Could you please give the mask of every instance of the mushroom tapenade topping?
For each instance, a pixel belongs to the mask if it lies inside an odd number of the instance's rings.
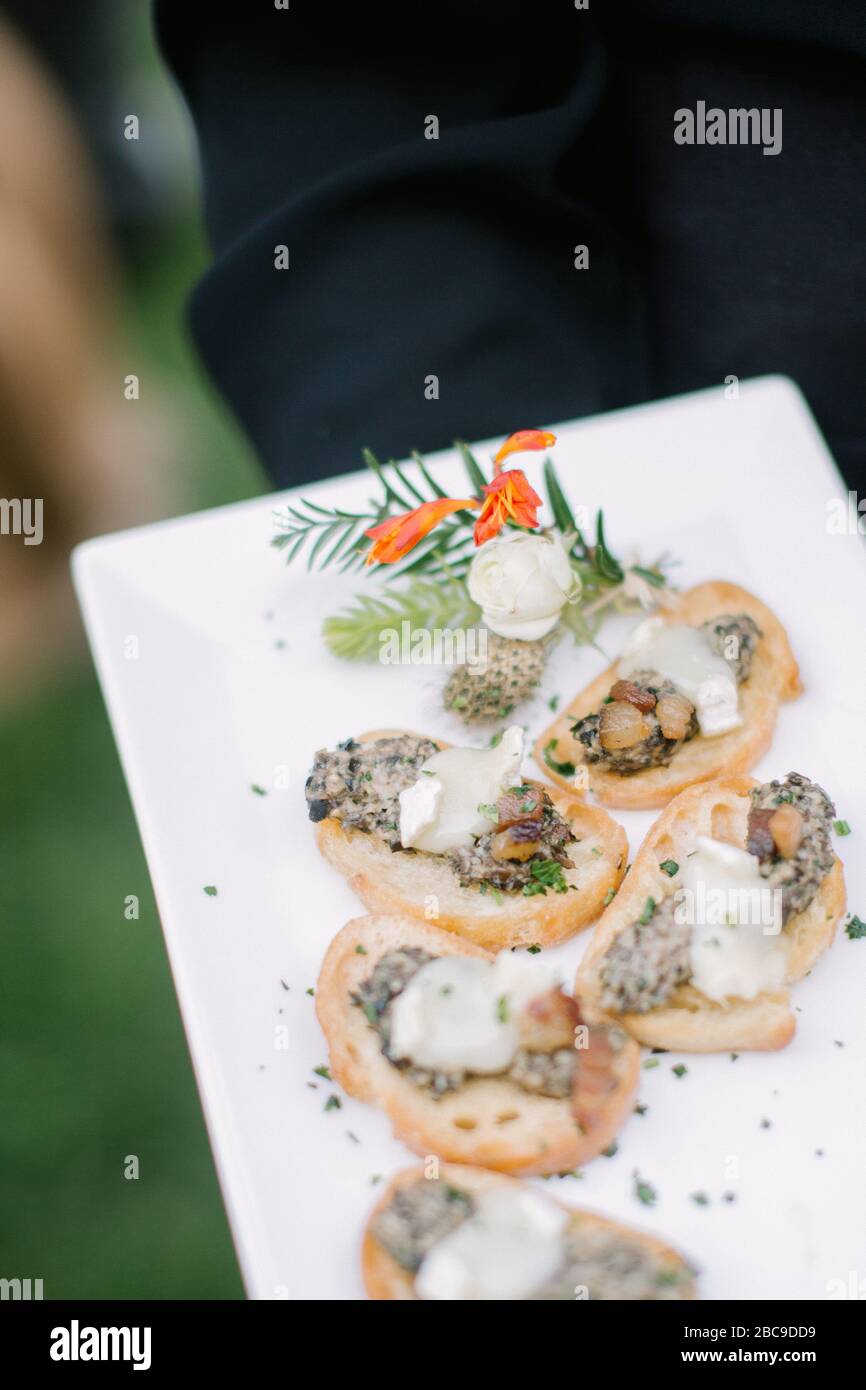
[[[432,740],[411,735],[401,735],[360,743],[350,738],[333,750],[318,750],[305,789],[310,819],[316,823],[332,815],[350,829],[378,835],[396,852],[423,854],[424,850],[403,850],[400,839],[400,792],[417,783],[423,763],[439,750]],[[572,867],[565,848],[577,839],[542,787],[520,785],[506,791],[490,809],[491,829],[469,846],[451,850],[447,856],[462,885],[485,884],[501,891],[545,891],[546,879],[538,870],[544,865],[552,888],[564,891],[566,884],[554,869]]]
[[[623,1233],[577,1219],[571,1221],[562,1234],[562,1260],[560,1269],[531,1296],[531,1301],[575,1300],[575,1289],[585,1289],[589,1301],[672,1300],[688,1296],[693,1292],[694,1273],[684,1262],[673,1263]],[[397,1189],[389,1203],[373,1218],[372,1235],[403,1269],[414,1275],[435,1245],[472,1216],[477,1206],[472,1194],[442,1180],[421,1179]]]
[[[694,706],[667,678],[651,670],[635,672],[629,679],[615,682],[599,712],[580,719],[572,727],[573,736],[584,746],[586,763],[600,764],[621,775],[627,776],[653,766],[667,766],[680,747],[699,732]],[[731,667],[738,683],[748,679],[757,642],[762,634],[752,618],[746,614],[718,616],[702,625],[716,654],[722,656]]]
[[[575,1027],[580,1020],[579,1010],[574,1000],[555,988],[532,1001],[520,1018],[520,1044],[510,1066],[502,1075],[531,1093],[557,1099],[572,1097],[576,1070]],[[436,957],[420,948],[399,948],[382,956],[351,998],[352,1003],[362,1008],[368,1022],[379,1034],[383,1056],[417,1085],[430,1091],[434,1099],[459,1088],[471,1074],[465,1071],[455,1072],[434,1071],[416,1066],[407,1060],[393,1057],[390,1050],[392,1004],[418,971]]]
[[[382,738],[363,744],[349,738],[334,750],[319,750],[315,755],[313,766],[305,785],[305,791],[310,819],[315,823],[333,815],[349,828],[380,835],[395,849],[400,847],[399,828],[400,809],[399,792],[417,783],[422,764],[439,750],[433,740],[408,734]]]
[[[691,976],[690,950],[692,930],[688,922],[678,923],[676,915],[676,893],[657,906],[647,922],[635,921],[617,935],[603,958],[600,971],[601,1001],[603,1009],[621,1013],[645,1013],[665,1003],[679,985],[686,982]]]
[[[774,780],[751,789],[746,848],[759,860],[760,872],[770,888],[782,891],[782,926],[794,915],[806,910],[836,860],[830,837],[835,808],[826,791],[806,777],[793,771],[782,781]],[[676,891],[654,907],[647,919],[633,922],[617,935],[602,959],[599,974],[602,1006],[612,1012],[646,1012],[667,1002],[677,987],[691,978],[691,925],[677,920],[678,897]]]
[[[830,838],[835,809],[833,802],[820,786],[801,774],[792,771],[783,781],[775,780],[752,789],[747,835],[747,849],[760,860],[760,872],[771,889],[782,890],[782,924],[792,916],[807,909],[836,859]]]
[[[491,831],[478,838],[472,847],[454,849],[447,855],[462,885],[486,883],[501,891],[517,891],[544,882],[537,877],[538,869],[542,864],[551,866],[549,877],[554,888],[564,892],[566,886],[561,874],[555,874],[556,865],[563,869],[573,866],[565,848],[576,841],[576,837],[567,823],[553,805],[546,791],[535,785],[509,789],[496,803],[498,818]]]
[[[372,1234],[401,1267],[412,1273],[417,1272],[424,1258],[438,1241],[455,1229],[475,1210],[475,1204],[470,1194],[440,1180],[428,1180],[423,1178],[414,1183],[398,1188],[389,1204],[378,1213],[372,1224]]]

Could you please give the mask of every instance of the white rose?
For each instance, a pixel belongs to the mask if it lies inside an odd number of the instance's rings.
[[[554,533],[540,535],[512,532],[486,542],[477,552],[471,564],[468,577],[469,595],[482,609],[483,620],[492,631],[507,638],[534,640],[545,636],[555,625],[565,603],[576,598],[580,590],[580,580],[573,570],[559,537]]]

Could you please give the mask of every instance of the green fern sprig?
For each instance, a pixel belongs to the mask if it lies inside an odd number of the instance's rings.
[[[389,589],[382,595],[358,597],[353,606],[325,620],[322,628],[326,644],[333,654],[344,659],[359,660],[376,659],[381,649],[381,633],[387,628],[402,633],[401,623],[408,621],[412,632],[424,629],[466,628],[478,624],[481,610],[469,599],[465,585],[452,578],[443,583],[429,578],[414,578],[401,590]]]

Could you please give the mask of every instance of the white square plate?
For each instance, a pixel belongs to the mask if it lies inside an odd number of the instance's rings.
[[[152,875],[183,1016],[246,1286],[252,1298],[352,1299],[361,1297],[358,1236],[379,1190],[372,1181],[412,1161],[381,1114],[343,1096],[341,1109],[323,1109],[335,1088],[313,1072],[327,1058],[310,995],[324,950],[342,923],[363,910],[345,883],[316,855],[302,787],[315,750],[370,727],[406,726],[453,739],[460,729],[438,704],[441,671],[340,663],[320,641],[320,623],[372,579],[288,568],[270,545],[273,509],[293,495],[287,493],[88,542],[74,554],[75,579]],[[826,786],[854,833],[841,842],[852,908],[866,918],[864,755],[866,565],[855,522],[837,535],[829,506],[846,491],[800,394],[789,381],[775,377],[744,384],[735,400],[721,389],[556,427],[558,472],[574,506],[605,507],[610,542],[618,554],[637,548],[645,561],[667,548],[679,557],[679,584],[724,576],[755,590],[783,618],[802,667],[806,695],[783,709],[772,749],[756,771],[765,778],[798,769]],[[840,933],[832,950],[796,990],[798,1036],[781,1054],[686,1057],[687,1075],[677,1078],[672,1054],[641,1074],[641,1100],[649,1110],[628,1120],[615,1157],[594,1160],[581,1176],[551,1180],[556,1195],[663,1234],[699,1264],[706,1298],[824,1298],[866,1276],[866,1110],[862,1103],[866,1032],[866,945]],[[543,694],[527,715],[533,735],[549,722],[548,695],[568,699],[602,666],[601,653],[562,642],[554,657]],[[370,476],[359,472],[297,490],[323,503],[357,504],[370,497]],[[450,451],[432,459],[443,486],[466,486]],[[647,813],[621,813],[634,852],[652,817]],[[578,938],[556,953],[568,980],[587,939]],[[659,1191],[655,1207],[641,1206],[634,1195],[634,1171]],[[614,655],[628,619],[603,630],[601,644]]]

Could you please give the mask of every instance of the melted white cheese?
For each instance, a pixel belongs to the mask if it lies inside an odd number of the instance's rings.
[[[697,628],[668,624],[656,617],[641,623],[632,635],[619,662],[618,674],[625,679],[642,669],[651,669],[666,677],[694,704],[701,733],[705,736],[716,736],[738,727],[742,722],[738,707],[738,690],[735,676],[728,662],[713,650],[708,634]]]
[[[508,1069],[519,1044],[516,1015],[534,998],[551,988],[555,980],[547,965],[505,951],[493,963],[472,957],[444,956],[426,964],[413,977],[391,1006],[390,1055],[430,1070],[457,1071],[466,1070],[481,1074],[494,1074]]]
[[[523,730],[517,725],[505,731],[497,746],[489,749],[451,748],[434,753],[422,766],[417,782],[400,793],[400,837],[403,848],[415,848],[434,853],[444,853],[453,848],[470,847],[476,838],[492,829],[492,817],[477,808],[494,805],[504,790],[519,783],[523,749]]]
[[[685,892],[676,910],[692,925],[691,960],[693,985],[718,1003],[733,997],[751,999],[763,991],[775,991],[784,985],[788,956],[788,940],[781,932],[780,894],[771,890],[759,872],[759,861],[746,850],[706,837],[697,837],[695,852],[683,859],[680,881]]]
[[[476,1209],[467,1220],[434,1245],[421,1264],[415,1280],[416,1293],[424,1300],[523,1300],[539,1290],[561,1267],[564,1254],[563,1235],[568,1219],[567,1212],[544,1196],[529,1189],[493,1189],[478,1196]]]

